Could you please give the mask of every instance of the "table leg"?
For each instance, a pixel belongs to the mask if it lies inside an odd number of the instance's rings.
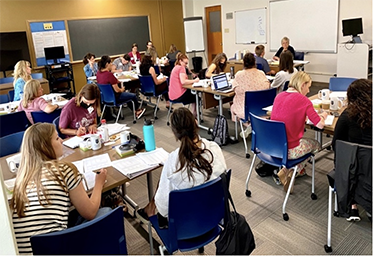
[[[208,127],[201,125],[200,113],[199,109],[200,111],[200,105],[198,92],[195,90],[191,90],[191,93],[194,94],[195,94],[196,100],[196,107],[197,115],[198,127],[207,131],[211,130]]]
[[[147,179],[148,195],[149,201],[151,201],[153,197],[153,187],[152,174],[153,173],[149,172],[147,174]]]

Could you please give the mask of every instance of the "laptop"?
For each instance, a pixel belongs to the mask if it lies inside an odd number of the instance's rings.
[[[221,92],[225,93],[229,92],[233,90],[232,85],[228,82],[227,77],[225,73],[221,73],[223,74],[219,74],[212,77],[212,79],[214,87],[215,90]]]

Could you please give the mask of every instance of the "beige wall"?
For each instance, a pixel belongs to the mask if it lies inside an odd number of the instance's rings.
[[[114,0],[110,1],[104,0],[41,0],[37,1],[31,0],[0,0],[0,32],[4,32],[27,31],[28,21],[66,20],[76,18],[115,17],[121,16],[138,15],[149,15],[150,19],[150,33],[151,39],[156,47],[159,55],[162,56],[167,52],[171,43],[175,43],[181,51],[185,51],[183,20],[182,0]],[[86,82],[82,62],[73,65],[75,82],[77,92]]]

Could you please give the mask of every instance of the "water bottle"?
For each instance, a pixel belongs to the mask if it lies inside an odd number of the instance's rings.
[[[103,141],[105,142],[109,141],[109,133],[106,123],[106,119],[102,119],[101,121],[101,125],[102,137]]]
[[[146,120],[146,118],[144,119],[143,134],[145,145],[145,149],[146,151],[150,151],[155,150],[156,147],[155,142],[154,127],[151,120]]]

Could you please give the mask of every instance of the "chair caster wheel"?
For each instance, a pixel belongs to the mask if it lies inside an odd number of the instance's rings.
[[[284,213],[283,215],[283,219],[286,221],[290,220],[289,219],[289,217],[287,213]]]
[[[204,253],[204,247],[200,247],[198,250],[198,253],[201,253],[199,254]]]
[[[212,132],[211,129],[208,129],[207,132],[209,136]]]
[[[170,126],[170,122],[167,122],[167,126]]]
[[[331,146],[329,146],[327,147],[325,148],[330,151],[331,150]]]
[[[247,197],[251,197],[251,191],[250,190],[246,190],[245,194]]]
[[[204,123],[204,120],[200,120],[200,123]]]
[[[332,247],[330,247],[326,245],[324,245],[325,252],[328,253],[332,252]]]
[[[136,120],[135,121],[134,119],[133,124],[136,124]]]
[[[154,117],[155,120],[159,120],[158,119],[157,115],[156,117]]]
[[[340,212],[334,211],[333,214],[335,217],[339,217],[340,216],[339,213]]]
[[[317,195],[314,193],[311,194],[311,199],[314,200],[318,199],[317,198]]]
[[[248,153],[246,153],[246,158],[249,159],[250,158],[250,154]]]

